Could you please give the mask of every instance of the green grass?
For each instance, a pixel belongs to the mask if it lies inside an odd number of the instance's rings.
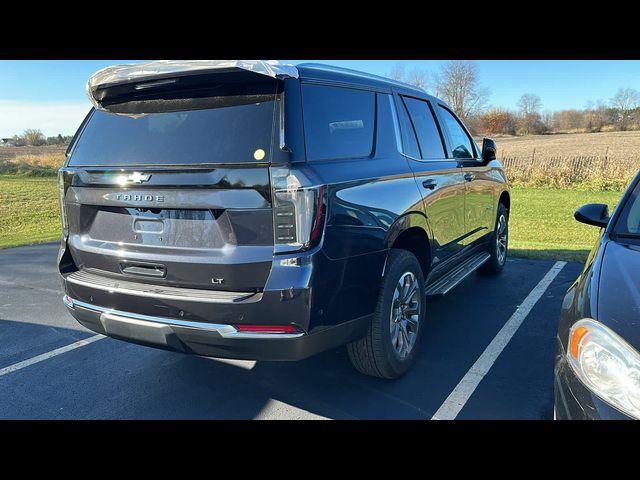
[[[60,236],[59,204],[57,194],[57,178],[30,178],[0,175],[0,248],[5,248],[57,240]]]
[[[595,242],[598,235],[598,228],[579,223],[573,217],[575,210],[582,205],[588,203],[601,203],[608,204],[611,212],[622,196],[622,192],[580,191],[566,189],[537,189],[516,187],[511,190],[512,203],[509,230],[510,236],[509,245],[510,255],[527,258],[575,261],[584,261]]]
[[[512,188],[512,203],[510,225],[510,255],[519,257],[576,261],[584,261],[598,234],[598,229],[578,223],[573,218],[574,210],[586,203],[608,203],[612,209],[621,196],[622,192],[595,192],[569,190],[518,188]],[[30,178],[0,175],[0,248],[4,248],[57,240],[60,235],[59,209],[57,195],[56,178]]]

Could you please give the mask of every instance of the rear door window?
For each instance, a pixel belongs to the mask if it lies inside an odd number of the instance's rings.
[[[340,87],[307,84],[302,86],[304,124],[307,160],[319,160],[353,158],[360,158],[370,156],[373,150],[373,145],[375,121],[375,106],[376,96],[374,92]]]
[[[471,159],[475,158],[473,143],[471,139],[457,118],[447,109],[441,105],[439,105],[440,117],[442,120],[449,135],[452,158],[459,159]]]
[[[402,133],[403,153],[413,158],[417,159],[421,159],[421,153],[413,124],[406,109],[406,105],[400,99],[400,104],[398,110],[399,116],[400,128]]]
[[[421,158],[425,160],[444,159],[445,157],[444,149],[439,130],[430,107],[426,101],[408,97],[402,97],[411,118],[415,132],[418,138],[421,154]]]

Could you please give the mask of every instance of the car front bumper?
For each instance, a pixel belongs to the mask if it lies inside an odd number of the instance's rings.
[[[577,377],[564,357],[563,351],[556,356],[554,383],[554,414],[556,420],[632,420],[628,416],[603,401],[589,390]]]

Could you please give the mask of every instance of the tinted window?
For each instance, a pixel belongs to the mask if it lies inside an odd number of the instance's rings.
[[[376,113],[377,117],[376,126],[376,156],[394,155],[401,151],[402,147],[396,133],[398,129],[397,123],[393,116],[392,109],[395,109],[392,96],[387,94],[377,93],[377,109]]]
[[[414,128],[407,112],[406,107],[402,101],[400,101],[399,112],[399,119],[403,143],[403,152],[407,155],[420,160],[421,156]]]
[[[445,158],[444,150],[441,138],[431,110],[427,102],[413,98],[403,97],[404,101],[412,120],[414,128],[418,138],[422,159],[441,159]]]
[[[116,166],[215,163],[234,163],[268,161],[271,147],[275,103],[271,94],[270,100],[258,101],[243,96],[225,99],[222,107],[214,108],[145,114],[138,118],[99,111],[95,111],[79,139],[70,159],[70,166]]]
[[[452,158],[461,159],[465,159],[474,158],[474,152],[471,140],[459,122],[447,109],[440,106],[441,117],[445,125],[450,137],[452,153]]]
[[[623,234],[640,235],[640,183],[632,193],[624,208],[616,225],[616,233]]]
[[[375,116],[375,92],[336,87],[309,85],[303,85],[303,109],[307,157],[311,160],[319,160],[341,158],[352,158],[365,157],[371,155],[373,147]]]

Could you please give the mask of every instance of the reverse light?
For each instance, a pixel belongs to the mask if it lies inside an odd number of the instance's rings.
[[[570,331],[567,352],[567,361],[581,382],[600,398],[631,417],[640,419],[640,353],[609,328],[592,319],[584,319],[575,323]]]
[[[288,325],[236,325],[236,328],[239,333],[269,334],[294,334],[299,332],[294,326]]]
[[[315,245],[321,236],[323,222],[324,186],[311,185],[312,183],[301,171],[284,168],[274,168],[271,173],[273,197],[274,247],[275,253],[281,253],[305,250]]]

